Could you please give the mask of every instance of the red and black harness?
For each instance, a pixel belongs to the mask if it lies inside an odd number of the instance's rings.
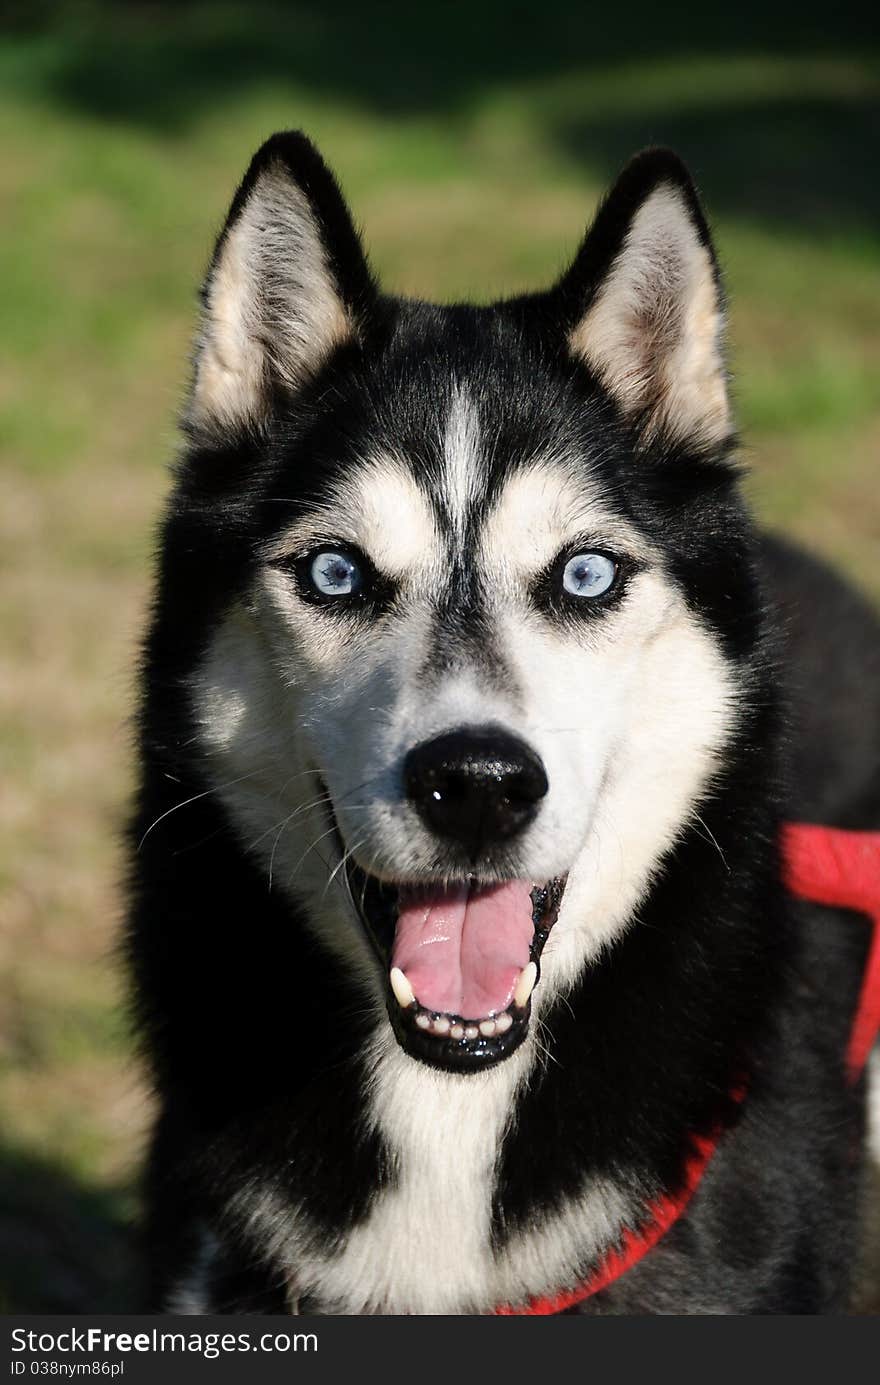
[[[880,832],[853,832],[806,824],[787,824],[782,833],[784,883],[794,896],[819,904],[856,911],[869,917],[873,928],[861,990],[846,1053],[846,1070],[850,1082],[858,1081],[880,1029]],[[500,1306],[493,1311],[500,1315],[551,1315],[564,1312],[612,1284],[649,1253],[686,1210],[724,1134],[723,1127],[713,1134],[693,1140],[693,1151],[686,1164],[681,1188],[674,1194],[663,1195],[650,1206],[645,1224],[637,1231],[625,1230],[618,1248],[611,1251],[582,1284],[549,1297],[532,1299],[522,1306]]]

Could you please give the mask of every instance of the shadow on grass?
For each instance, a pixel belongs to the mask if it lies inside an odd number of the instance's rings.
[[[716,209],[804,229],[876,227],[880,218],[880,184],[870,176],[880,125],[876,82],[843,67],[831,91],[814,89],[807,71],[770,101],[738,87],[720,103],[710,87],[689,106],[679,86],[702,59],[842,56],[858,64],[879,47],[871,7],[805,3],[744,0],[735,9],[704,7],[695,23],[693,5],[595,7],[578,0],[548,0],[540,7],[502,0],[418,6],[407,0],[297,0],[284,6],[265,0],[234,4],[163,0],[26,5],[18,0],[20,61],[11,63],[7,81],[64,108],[104,119],[176,132],[220,105],[258,90],[291,91],[291,123],[297,123],[296,94],[347,102],[384,117],[462,113],[471,101],[497,88],[583,74],[583,100],[570,92],[568,116],[549,110],[536,114],[547,135],[594,175],[607,179],[636,148],[651,142],[671,144],[693,162]],[[674,59],[678,72],[660,81],[654,109],[645,89],[621,90],[620,119],[590,120],[590,79],[617,62],[649,62]],[[748,63],[740,78],[748,88]]]
[[[870,152],[880,137],[880,107],[866,95],[794,101],[730,103],[658,116],[621,117],[611,121],[577,120],[559,125],[555,137],[576,158],[586,152],[612,175],[640,146],[661,142],[674,148],[691,168],[711,209],[779,229],[797,229],[804,233],[880,229],[880,182],[869,176]]]
[[[41,1312],[64,1313],[137,1311],[144,1300],[137,1275],[133,1233],[128,1222],[124,1193],[83,1186],[61,1167],[19,1150],[0,1148],[0,1312]]]

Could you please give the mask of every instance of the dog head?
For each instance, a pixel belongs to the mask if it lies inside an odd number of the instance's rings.
[[[666,853],[700,809],[738,720],[752,640],[747,530],[728,459],[732,441],[722,350],[722,301],[707,227],[688,175],[673,154],[652,150],[634,160],[604,202],[571,267],[550,291],[483,307],[440,307],[385,297],[376,287],[337,185],[308,141],[296,134],[275,136],[257,154],[234,200],[207,277],[186,427],[191,442],[182,484],[191,553],[203,550],[221,594],[201,636],[190,686],[198,749],[244,848],[259,861],[270,883],[298,902],[317,937],[360,981],[377,1014],[412,1056],[440,1068],[473,1072],[506,1058],[528,1034],[531,1013],[571,989],[597,952],[628,924]]]

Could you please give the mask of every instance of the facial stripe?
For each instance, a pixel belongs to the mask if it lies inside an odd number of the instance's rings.
[[[467,530],[479,493],[483,468],[481,464],[481,433],[479,416],[475,404],[464,386],[456,385],[453,390],[452,399],[446,419],[443,437],[443,486],[440,498],[457,545],[463,546]]]
[[[467,666],[479,669],[481,677],[512,694],[515,689],[514,675],[508,663],[503,657],[492,618],[491,577],[477,562],[479,528],[484,518],[487,475],[483,453],[483,433],[477,407],[469,391],[461,384],[455,385],[444,428],[442,488],[437,498],[444,518],[447,571],[438,599],[423,674],[429,682]]]

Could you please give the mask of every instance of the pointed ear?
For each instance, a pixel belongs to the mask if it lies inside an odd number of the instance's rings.
[[[359,338],[377,293],[349,213],[334,178],[308,139],[296,131],[272,136],[256,154],[235,197],[219,238],[202,293],[202,319],[195,352],[193,387],[184,424],[204,441],[236,428],[264,426],[278,392],[294,392],[312,378],[336,348]]]
[[[647,150],[629,164],[604,201],[571,269],[559,284],[570,350],[598,375],[646,442],[657,436],[705,447],[719,444],[732,433],[723,352],[724,307],[718,269],[707,225],[694,186],[680,159],[667,150]]]

